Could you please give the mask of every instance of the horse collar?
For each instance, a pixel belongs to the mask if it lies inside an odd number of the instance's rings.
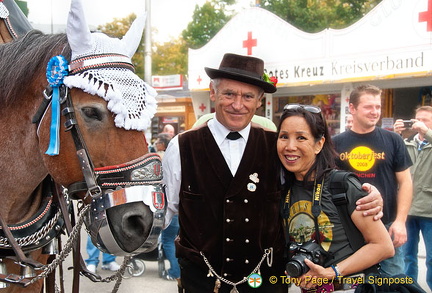
[[[62,229],[63,228],[64,220],[58,207],[57,201],[54,201],[53,192],[53,183],[50,176],[47,176],[42,183],[42,195],[43,197],[41,205],[36,213],[28,220],[24,222],[8,226],[17,242],[22,248],[24,252],[27,252],[35,250],[45,246],[53,239],[58,236]],[[6,237],[0,236],[0,257],[10,256],[15,255],[10,243]]]

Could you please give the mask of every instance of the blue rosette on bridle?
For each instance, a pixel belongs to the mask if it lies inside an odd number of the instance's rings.
[[[59,132],[60,126],[60,88],[63,84],[64,77],[68,75],[68,62],[63,56],[59,55],[51,58],[47,66],[46,75],[48,82],[52,89],[51,108],[52,113],[51,117],[50,132],[50,139],[48,148],[45,154],[52,156],[58,155],[60,146]]]

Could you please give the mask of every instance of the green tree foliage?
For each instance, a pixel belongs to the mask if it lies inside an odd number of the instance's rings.
[[[187,75],[187,46],[182,38],[178,38],[165,43],[159,44],[155,44],[152,55],[152,69],[153,75],[169,75],[180,74]]]
[[[187,47],[184,41],[180,38],[161,44],[154,44],[152,51],[152,75],[187,74]],[[121,38],[125,35],[136,18],[136,14],[132,14],[122,19],[116,18],[111,22],[98,27],[97,29],[111,37]],[[137,75],[144,79],[144,33],[137,51],[132,58],[132,63],[134,64]]]
[[[182,36],[187,46],[193,49],[198,49],[204,45],[219,32],[219,31],[231,18],[231,16],[226,14],[227,9],[227,5],[233,4],[236,0],[220,1],[212,0],[205,3],[200,7],[196,4],[192,19],[187,28],[182,32]]]
[[[112,22],[106,24],[98,27],[97,29],[111,37],[122,38],[126,34],[134,20],[136,19],[136,15],[133,13],[128,16],[124,18],[120,19],[115,18]],[[139,77],[144,78],[144,32],[140,43],[138,49],[132,58],[132,62],[135,67],[135,72]]]
[[[28,17],[29,9],[28,11],[28,6],[26,1],[16,0],[15,1],[16,3],[21,10],[24,14],[27,18]]]
[[[261,7],[272,12],[296,27],[306,32],[315,33],[327,28],[332,28],[337,29],[344,28],[352,24],[361,18],[383,0],[261,0]]]

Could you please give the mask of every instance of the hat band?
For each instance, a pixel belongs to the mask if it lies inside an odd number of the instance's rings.
[[[223,70],[227,72],[235,73],[239,74],[244,75],[255,78],[262,80],[262,76],[258,75],[257,73],[245,70],[229,67],[220,67],[219,70]]]
[[[74,74],[82,72],[91,69],[119,67],[128,69],[134,72],[134,67],[132,63],[130,58],[126,56],[118,54],[99,54],[95,55],[91,55],[75,59],[69,64],[69,68],[70,74]]]

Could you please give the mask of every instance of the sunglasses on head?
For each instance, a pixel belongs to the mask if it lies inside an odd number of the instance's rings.
[[[284,106],[284,110],[296,110],[300,108],[301,108],[309,112],[317,114],[321,113],[321,108],[317,107],[318,106],[308,105],[292,104],[288,104]]]

